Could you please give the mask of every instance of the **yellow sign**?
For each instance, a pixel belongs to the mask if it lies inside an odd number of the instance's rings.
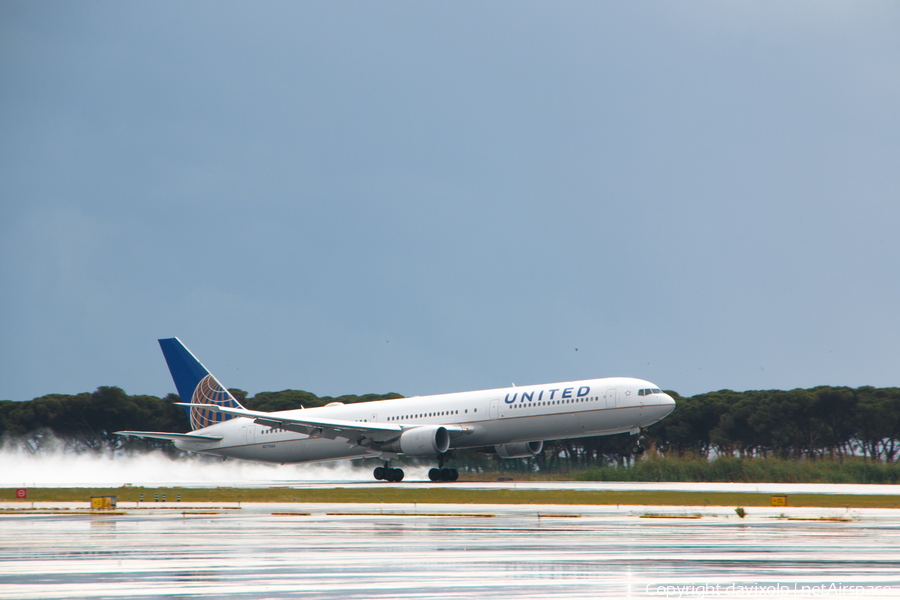
[[[783,495],[772,495],[771,498],[771,502],[773,506],[787,506],[787,496]]]
[[[104,510],[116,508],[117,500],[117,496],[102,496],[98,497],[91,497],[91,506],[92,510]]]

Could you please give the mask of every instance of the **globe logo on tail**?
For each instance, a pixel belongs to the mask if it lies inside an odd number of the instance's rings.
[[[240,406],[212,375],[208,373],[199,383],[195,389],[192,397],[191,404],[215,404],[221,406],[233,408],[240,408]],[[191,426],[193,430],[200,429],[234,418],[234,415],[228,415],[208,409],[191,407]]]

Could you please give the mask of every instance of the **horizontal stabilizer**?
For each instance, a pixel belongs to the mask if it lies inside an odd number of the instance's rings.
[[[115,435],[132,436],[141,438],[160,439],[172,441],[177,441],[181,440],[203,442],[216,442],[222,440],[224,436],[218,436],[191,434],[168,433],[162,432],[125,431],[124,431],[113,432]]]

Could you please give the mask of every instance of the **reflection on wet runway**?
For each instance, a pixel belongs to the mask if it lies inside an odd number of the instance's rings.
[[[823,513],[822,509],[793,509],[795,519],[848,519],[825,521],[779,519],[773,510],[758,511],[742,521],[728,509],[688,508],[484,506],[245,504],[238,510],[195,505],[193,509],[125,509],[127,514],[96,516],[65,514],[1,514],[0,524],[0,598],[170,598],[223,597],[239,599],[295,598],[603,598],[679,596],[686,597],[773,597],[762,586],[784,586],[779,597],[815,597],[813,586],[834,586],[829,597],[840,597],[841,586],[872,586],[871,596],[900,598],[900,516],[889,510],[860,510],[842,514]],[[701,596],[693,586],[702,585],[710,586]],[[702,518],[640,518],[648,513],[653,516]]]

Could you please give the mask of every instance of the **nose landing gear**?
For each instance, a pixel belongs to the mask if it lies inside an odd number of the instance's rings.
[[[645,450],[642,444],[644,436],[640,434],[640,429],[636,428],[636,429],[631,431],[632,435],[638,435],[635,443],[632,448],[632,452],[635,456],[639,456],[643,454]]]

